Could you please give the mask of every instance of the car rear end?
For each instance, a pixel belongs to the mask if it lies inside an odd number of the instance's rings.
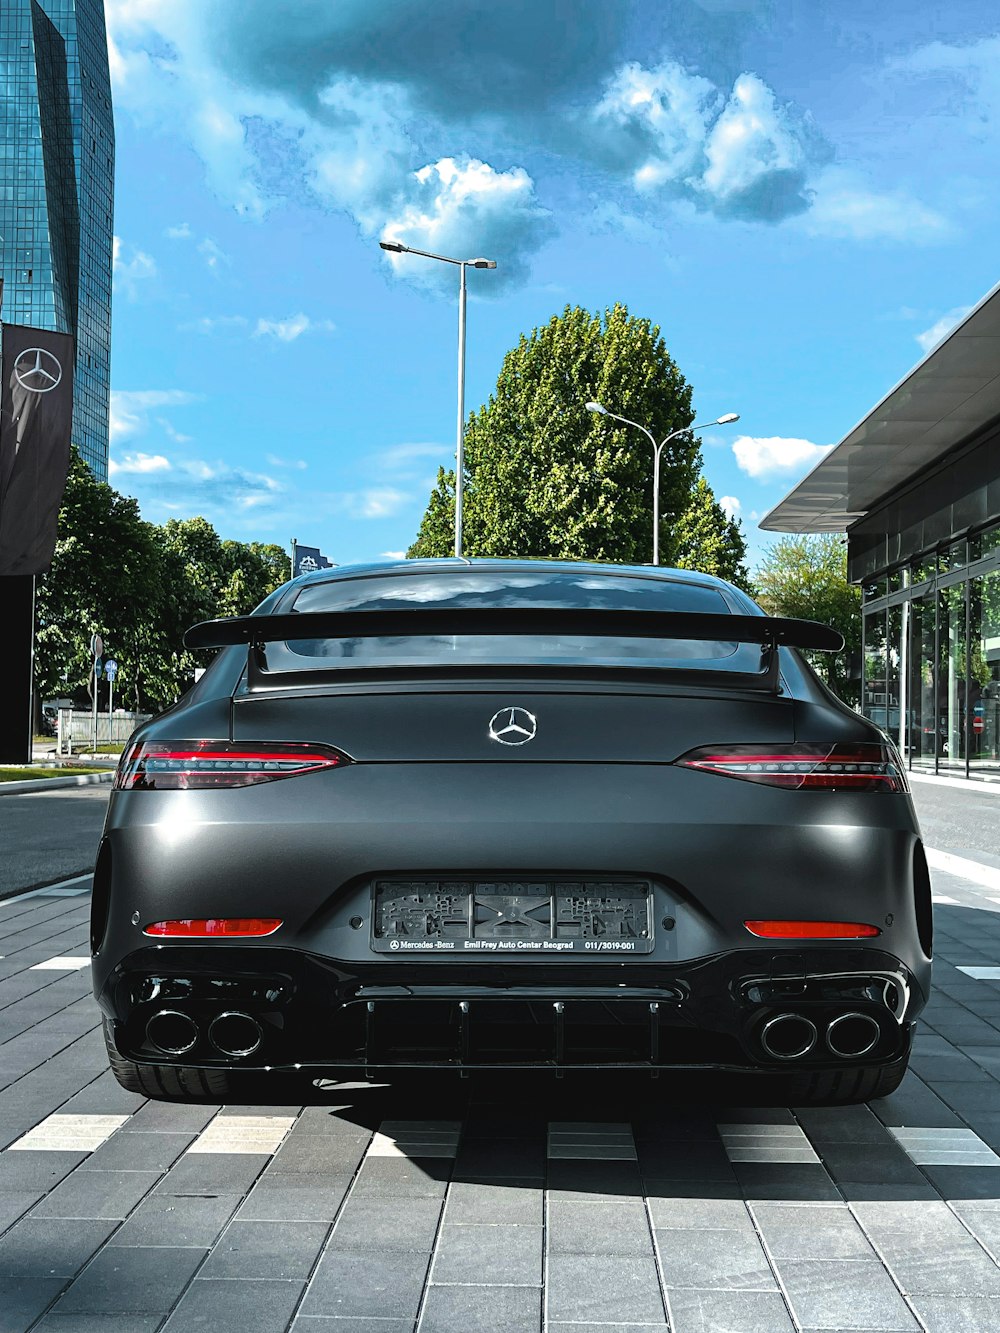
[[[445,561],[438,570],[299,581],[275,602],[275,614],[365,611],[402,601],[413,615],[414,634],[269,640],[224,649],[189,700],[140,732],[119,771],[98,864],[94,913],[95,985],[119,1055],[135,1063],[217,1069],[303,1068],[317,1075],[389,1067],[616,1067],[802,1071],[819,1087],[905,1061],[912,1022],[927,993],[930,947],[929,887],[916,824],[897,757],[880,732],[832,699],[790,648],[775,648],[778,668],[763,671],[757,642],[609,638],[600,631],[621,608],[653,596],[665,615],[726,614],[741,622],[754,608],[726,584],[694,577],[555,566],[479,566],[461,576]],[[417,625],[431,595],[498,615],[526,602],[558,620],[570,599],[591,618],[590,634],[421,635]]]

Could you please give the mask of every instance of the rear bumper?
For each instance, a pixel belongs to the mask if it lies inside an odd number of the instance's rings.
[[[399,959],[355,965],[283,948],[172,945],[140,949],[119,962],[97,995],[121,1054],[134,1062],[217,1068],[338,1070],[385,1068],[612,1068],[749,1070],[842,1068],[848,1056],[837,1054],[826,1039],[831,1024],[848,1014],[861,1015],[876,1039],[850,1063],[884,1064],[905,1054],[913,1021],[926,999],[910,970],[891,954],[868,948],[822,948],[799,951],[737,950],[670,967],[633,960],[619,966],[432,963],[409,969]],[[789,1059],[768,1052],[762,1037],[771,1019],[794,1014],[816,1033],[808,1049]],[[245,1055],[219,1049],[228,1029],[213,1022],[222,1014],[246,1016],[260,1039]],[[157,1046],[155,1015],[180,1015],[192,1040],[173,1053]],[[244,1024],[238,1048],[250,1046]]]

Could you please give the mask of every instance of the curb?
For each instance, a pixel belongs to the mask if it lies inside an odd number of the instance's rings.
[[[0,795],[26,793],[111,782],[114,776],[114,771],[108,770],[97,773],[76,775],[56,778],[47,778],[0,783]]]

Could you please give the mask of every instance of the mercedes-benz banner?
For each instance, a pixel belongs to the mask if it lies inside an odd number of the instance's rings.
[[[73,338],[69,335],[6,323],[2,333],[2,394],[0,398],[0,576],[40,574],[49,569],[57,536],[57,519],[68,470],[72,418]]]

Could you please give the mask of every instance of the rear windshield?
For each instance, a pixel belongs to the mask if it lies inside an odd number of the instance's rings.
[[[290,610],[294,613],[346,610],[400,610],[432,606],[436,609],[466,607],[614,609],[729,614],[732,610],[718,588],[661,578],[562,570],[509,572],[459,570],[334,580],[301,588]],[[595,617],[594,635],[414,635],[345,639],[298,639],[267,646],[268,670],[300,670],[306,667],[351,667],[508,664],[574,664],[653,667],[662,666],[758,671],[760,663],[760,647],[724,641],[613,638],[599,633],[599,617]]]

